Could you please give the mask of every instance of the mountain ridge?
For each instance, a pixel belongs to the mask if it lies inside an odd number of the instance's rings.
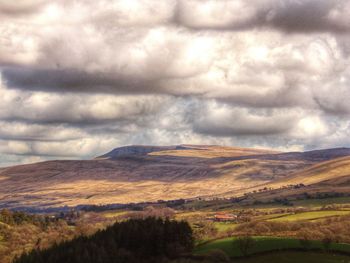
[[[296,183],[304,183],[302,178],[295,175],[310,174],[316,178],[317,174],[306,170],[325,162],[324,167],[326,172],[327,165],[334,167],[326,162],[340,158],[350,157],[350,149],[345,147],[301,152],[279,152],[270,150],[220,146],[202,145],[176,145],[174,146],[129,146],[117,148],[92,160],[60,160],[8,167],[0,169],[0,207],[54,207],[67,205],[72,206],[87,204],[128,203],[135,202],[194,198],[204,196],[238,196],[250,191],[268,186],[274,186],[279,187],[284,184]],[[289,179],[294,176],[299,180]],[[325,174],[324,179],[330,180]]]

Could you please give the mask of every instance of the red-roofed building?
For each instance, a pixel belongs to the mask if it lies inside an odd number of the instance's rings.
[[[237,220],[237,215],[233,214],[223,213],[218,213],[214,215],[214,221],[221,222],[232,222]]]

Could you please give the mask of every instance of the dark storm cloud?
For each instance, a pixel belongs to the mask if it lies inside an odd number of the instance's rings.
[[[223,123],[219,124],[215,123],[215,124],[209,122],[207,123],[201,123],[194,126],[194,131],[203,134],[214,136],[221,136],[225,137],[238,136],[266,136],[271,135],[283,134],[288,131],[292,127],[284,126],[280,126],[280,123],[276,124],[268,123],[259,123],[243,124],[239,121],[234,121],[230,124]]]
[[[345,33],[350,31],[350,26],[349,21],[346,23],[342,23],[345,21],[339,21],[336,17],[332,20],[332,11],[336,12],[342,10],[347,1],[343,0],[338,1],[336,0],[332,1],[326,0],[307,0],[303,1],[291,0],[282,1],[279,7],[274,10],[269,11],[266,17],[266,24],[283,30],[287,32],[323,32],[321,31],[339,33]]]
[[[152,93],[154,88],[156,88],[156,82],[145,79],[137,79],[137,76],[130,78],[121,77],[116,74],[109,74],[100,73],[94,74],[81,71],[74,69],[42,69],[26,67],[14,67],[2,69],[2,73],[3,77],[8,87],[26,90],[49,91],[72,92],[78,92],[109,93],[117,93],[121,94],[130,93],[136,93],[140,94],[145,93]]]

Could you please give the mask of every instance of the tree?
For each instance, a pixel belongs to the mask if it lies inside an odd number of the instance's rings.
[[[164,220],[159,218],[147,218],[145,219],[133,219],[126,221],[118,222],[113,225],[101,230],[90,236],[81,236],[69,241],[62,242],[47,249],[39,250],[41,249],[33,250],[28,253],[24,253],[20,258],[16,259],[15,263],[39,263],[43,262],[58,263],[64,262],[71,263],[124,263],[160,262],[164,258],[177,258],[183,254],[187,254],[192,251],[194,242],[190,225],[186,222],[182,221],[180,222],[168,219]]]
[[[241,252],[244,255],[242,256],[247,256],[251,250],[255,245],[255,241],[251,236],[245,235],[247,236],[238,237],[237,240],[238,247]]]

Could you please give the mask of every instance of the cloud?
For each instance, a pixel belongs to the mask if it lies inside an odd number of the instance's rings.
[[[350,31],[350,26],[343,20],[343,16],[339,12],[344,12],[344,8],[349,8],[348,2],[343,0],[334,1],[320,0],[307,0],[303,1],[291,0],[281,1],[278,7],[269,11],[266,18],[267,24],[282,30],[289,32],[321,32],[323,31],[345,33]]]
[[[323,0],[287,0],[283,1],[273,0],[260,0],[250,1],[240,0],[236,1],[226,0],[180,0],[178,5],[177,14],[177,23],[192,29],[203,30],[232,30],[236,31],[245,30],[250,30],[258,28],[270,28],[280,30],[287,33],[300,32],[329,32],[344,33],[349,32],[350,27],[345,17],[350,14],[350,6],[347,0],[337,0],[333,1]]]
[[[159,82],[164,79],[187,78],[208,72],[213,59],[210,53],[212,42],[207,36],[193,35],[175,28],[168,29],[161,27],[146,30],[142,29],[131,33],[120,30],[107,35],[90,29],[76,31],[63,28],[57,30],[63,30],[64,40],[56,36],[45,36],[43,43],[38,44],[30,51],[18,52],[19,46],[9,47],[7,53],[15,49],[13,57],[6,55],[2,60],[11,66],[3,68],[3,76],[8,86],[25,89],[80,92],[80,91],[126,93],[157,93],[162,92]]]
[[[318,93],[316,93],[315,98],[318,104],[323,111],[336,115],[348,116],[350,113],[350,107],[349,103],[350,93],[350,68],[348,65],[346,69],[336,78],[332,79],[328,82],[318,88]]]
[[[350,2],[345,0],[256,0],[252,1],[234,0],[121,0],[75,1],[61,0],[43,1],[39,0],[21,1],[15,4],[0,0],[0,165],[56,158],[91,158],[115,147],[127,144],[169,144],[192,143],[218,144],[286,149],[307,149],[323,147],[350,146],[349,135],[350,38],[349,31]]]
[[[170,100],[165,96],[134,96],[128,95],[120,96],[116,96],[101,94],[88,94],[62,93],[30,92],[7,89],[0,81],[0,91],[2,95],[0,107],[0,119],[11,121],[23,121],[28,123],[51,124],[58,124],[85,125],[89,124],[92,125],[122,121],[134,121],[141,117],[153,114],[159,111]]]
[[[0,17],[1,15],[8,16],[17,16],[25,14],[29,14],[35,12],[39,10],[39,8],[43,6],[45,2],[44,0],[19,0],[15,2],[13,2],[5,0],[0,0]]]
[[[256,21],[257,23],[259,9],[265,1],[257,1],[257,3],[252,4],[245,1],[219,1],[207,0],[203,1],[191,0],[188,1],[184,0],[180,0],[178,3],[176,15],[176,22],[189,28],[198,29],[227,29],[236,30],[248,28]]]
[[[229,106],[215,103],[209,103],[204,111],[201,109],[197,114],[200,116],[195,117],[194,126],[194,131],[200,133],[226,137],[237,136],[249,136],[251,135],[256,136],[261,135],[261,136],[281,134],[285,133],[292,129],[297,116],[293,116],[290,112],[282,112],[267,110],[254,111],[246,108],[233,108]]]
[[[53,126],[44,125],[36,124],[31,124],[19,122],[12,122],[0,121],[0,139],[4,140],[27,141],[63,141],[83,138],[87,134],[77,128],[67,127],[63,125]]]

